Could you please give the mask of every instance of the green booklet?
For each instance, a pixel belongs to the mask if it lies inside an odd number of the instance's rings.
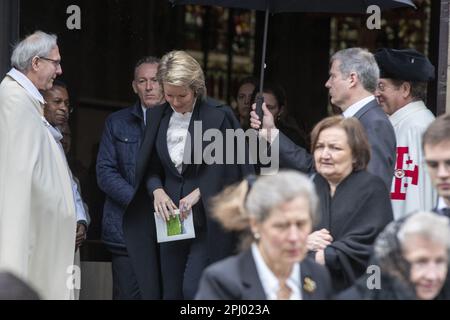
[[[168,236],[181,235],[183,232],[182,224],[179,213],[174,216],[171,216],[170,220],[166,222],[167,230],[167,234]]]
[[[168,222],[160,216],[155,212],[154,215],[157,234],[157,243],[172,241],[182,240],[186,239],[195,238],[195,229],[193,223],[193,214],[191,209],[187,214],[187,219],[182,220],[178,209],[174,211],[175,216],[171,217]]]

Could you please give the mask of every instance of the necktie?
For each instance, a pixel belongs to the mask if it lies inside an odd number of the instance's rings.
[[[287,285],[285,280],[283,280],[279,282],[280,284],[279,289],[277,293],[277,299],[280,300],[289,300],[289,299],[291,295],[292,291],[288,285]]]

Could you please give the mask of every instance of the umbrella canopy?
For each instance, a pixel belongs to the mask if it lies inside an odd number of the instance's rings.
[[[327,13],[366,13],[369,6],[376,5],[382,10],[404,7],[408,7],[417,8],[411,0],[169,0],[173,5],[178,4],[190,4],[220,6],[230,8],[236,8],[265,11],[265,20],[262,51],[262,57],[260,73],[260,78],[259,93],[256,98],[257,106],[256,111],[261,120],[262,118],[262,110],[261,106],[263,101],[262,94],[264,79],[264,72],[267,41],[267,35],[269,12],[273,13],[286,12],[304,12]]]
[[[286,12],[306,12],[329,13],[366,13],[367,7],[371,5],[377,5],[382,10],[404,7],[416,7],[411,0],[169,0],[174,4],[194,4],[219,6],[231,8],[238,8],[264,11],[268,10],[273,13]]]

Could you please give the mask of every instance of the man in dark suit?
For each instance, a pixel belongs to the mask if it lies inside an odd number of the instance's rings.
[[[433,122],[430,125],[424,133],[422,141],[422,145],[427,168],[433,184],[439,195],[438,203],[433,211],[446,216],[450,218],[450,114],[447,113],[439,117]]]
[[[371,159],[368,166],[368,171],[382,179],[390,190],[393,177],[396,153],[396,143],[394,130],[389,120],[374,97],[379,77],[379,69],[373,55],[369,52],[360,48],[350,48],[339,51],[333,55],[330,61],[330,76],[325,85],[329,90],[331,103],[343,111],[342,116],[347,117],[355,117],[361,122],[365,129],[371,146]],[[270,141],[279,138],[279,155],[280,167],[291,168],[310,173],[313,169],[313,158],[305,149],[298,146],[281,133],[274,131],[271,136]],[[275,128],[273,118],[264,104],[263,107],[264,115],[262,128],[270,130]],[[261,123],[254,110],[251,114],[251,124],[253,128],[258,129]]]

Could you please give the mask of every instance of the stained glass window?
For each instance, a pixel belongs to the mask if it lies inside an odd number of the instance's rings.
[[[220,100],[230,103],[236,90],[237,83],[240,79],[253,73],[254,48],[255,12],[248,10],[231,9],[220,7],[207,7],[188,5],[185,12],[185,49],[199,61],[205,72],[208,95]]]

